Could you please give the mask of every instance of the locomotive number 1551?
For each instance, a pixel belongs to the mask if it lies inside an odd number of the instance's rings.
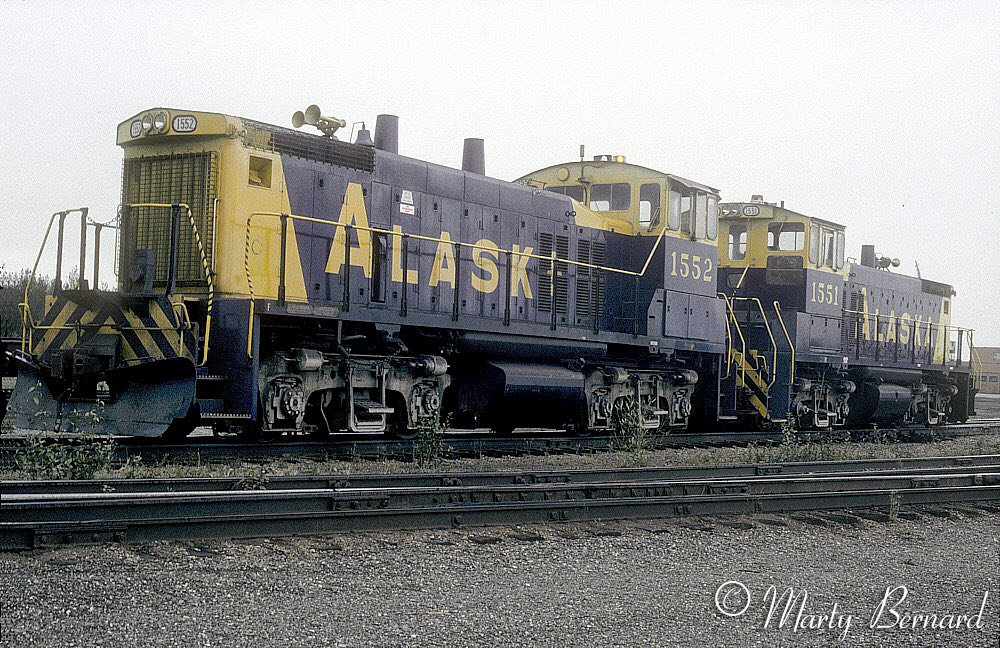
[[[814,303],[834,305],[840,305],[839,285],[823,283],[824,282],[812,282],[811,287],[811,297],[810,301]]]

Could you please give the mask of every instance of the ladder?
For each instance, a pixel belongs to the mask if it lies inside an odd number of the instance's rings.
[[[794,349],[776,302],[771,318],[758,298],[729,296],[719,293],[726,306],[727,342],[726,367],[720,378],[719,403],[719,418],[734,420],[747,413],[755,413],[763,419],[778,423],[787,421],[794,374]],[[784,332],[786,345],[779,348],[771,326],[772,320],[779,324]]]

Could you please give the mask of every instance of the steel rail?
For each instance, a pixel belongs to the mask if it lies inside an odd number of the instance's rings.
[[[160,460],[174,459],[182,461],[188,458],[262,460],[286,456],[313,457],[321,460],[400,457],[412,457],[417,442],[410,440],[397,440],[371,435],[346,435],[342,438],[317,441],[282,441],[251,443],[221,440],[215,437],[194,437],[177,444],[163,444],[161,439],[116,438],[115,459],[121,463],[135,457]],[[543,436],[529,435],[504,436],[481,434],[466,435],[448,434],[442,438],[442,455],[449,457],[502,456],[533,454],[566,454],[614,451],[619,448],[614,438],[606,436],[576,437],[567,435],[549,436],[555,431],[545,431]],[[753,432],[722,432],[699,434],[676,434],[650,439],[649,449],[686,448],[780,444],[786,439],[781,432]],[[888,432],[899,432],[911,441],[936,440],[987,433],[1000,426],[991,421],[942,426],[901,428]],[[24,436],[0,436],[0,466],[15,467],[25,440]],[[868,434],[871,430],[835,429],[831,431],[805,431],[801,437],[804,441],[827,440],[845,441],[853,433]],[[50,437],[52,443],[78,443],[81,439],[67,436]]]
[[[80,480],[20,480],[0,481],[0,492],[4,497],[26,494],[113,493],[178,493],[196,491],[224,492],[249,489],[272,490],[374,488],[395,488],[583,483],[638,482],[747,478],[763,476],[825,475],[860,476],[876,471],[880,474],[948,473],[975,470],[1000,472],[1000,455],[973,455],[965,456],[776,463],[772,464],[743,464],[727,466],[675,466],[578,470],[557,470],[380,474],[343,474],[278,476],[261,478],[245,477],[120,479]]]
[[[890,511],[904,505],[979,502],[996,510],[995,501],[1000,500],[1000,488],[994,472],[988,482],[979,473],[939,480],[908,481],[893,476],[883,483],[871,477],[852,482],[841,482],[842,488],[820,490],[814,480],[798,479],[798,483],[814,484],[809,491],[769,492],[720,483],[714,493],[710,482],[693,494],[684,490],[692,485],[681,483],[677,494],[669,485],[629,486],[616,490],[605,485],[566,485],[560,492],[557,485],[512,488],[505,491],[508,496],[488,501],[475,501],[460,489],[424,489],[423,499],[415,492],[402,491],[411,498],[408,505],[394,505],[378,490],[366,489],[345,493],[336,491],[297,493],[300,508],[288,511],[287,494],[264,492],[229,494],[239,496],[242,503],[253,502],[257,507],[228,505],[216,492],[214,505],[203,504],[200,515],[191,515],[192,495],[176,494],[174,511],[162,504],[159,517],[137,514],[137,498],[116,510],[135,516],[131,519],[98,519],[81,506],[75,519],[27,520],[11,519],[12,505],[6,504],[5,522],[0,522],[0,549],[19,550],[71,543],[125,542],[134,543],[162,540],[218,538],[246,538],[374,530],[480,526],[582,520],[634,519],[694,515],[781,513],[806,510],[889,507]],[[582,496],[553,498],[552,493],[577,494]],[[598,491],[587,498],[587,488]],[[307,500],[313,508],[300,507]],[[833,485],[832,479],[821,486]]]
[[[729,479],[699,479],[638,482],[558,483],[521,485],[449,486],[390,488],[301,489],[262,491],[226,491],[30,494],[8,495],[1,507],[8,522],[139,521],[183,516],[192,517],[319,512],[333,510],[377,510],[517,502],[594,500],[675,496],[702,496],[724,494],[766,495],[845,492],[986,486],[1000,486],[1000,473],[994,468],[985,472],[965,470],[958,473],[900,473],[890,474],[782,476],[767,475]]]

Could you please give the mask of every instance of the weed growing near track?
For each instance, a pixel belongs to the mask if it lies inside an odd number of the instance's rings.
[[[414,460],[420,468],[436,468],[442,461],[443,438],[444,432],[448,427],[449,421],[443,421],[436,416],[420,418],[419,430],[414,447]]]
[[[28,435],[23,448],[16,459],[17,469],[21,476],[30,479],[93,479],[97,473],[109,471],[114,467],[117,444],[113,437],[96,433],[103,421],[103,405],[99,403],[94,407],[84,412],[74,412],[69,418],[69,429],[80,434],[70,443],[56,443],[41,433]]]
[[[113,464],[117,444],[110,436],[82,435],[77,442],[71,444],[53,443],[40,434],[28,436],[25,445],[18,458],[18,470],[29,479],[93,479],[98,472],[110,470]]]
[[[631,397],[627,397],[623,405],[616,410],[612,432],[612,448],[630,454],[630,463],[637,465],[645,465],[647,453],[655,447],[660,431],[654,428],[647,428],[642,425],[641,405],[639,401]]]

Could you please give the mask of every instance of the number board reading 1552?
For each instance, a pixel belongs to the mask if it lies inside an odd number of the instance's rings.
[[[699,255],[692,255],[688,253],[679,253],[676,251],[671,251],[671,276],[678,276],[684,278],[690,277],[696,280],[701,280],[710,283],[714,281],[714,261],[709,257],[703,257]]]

